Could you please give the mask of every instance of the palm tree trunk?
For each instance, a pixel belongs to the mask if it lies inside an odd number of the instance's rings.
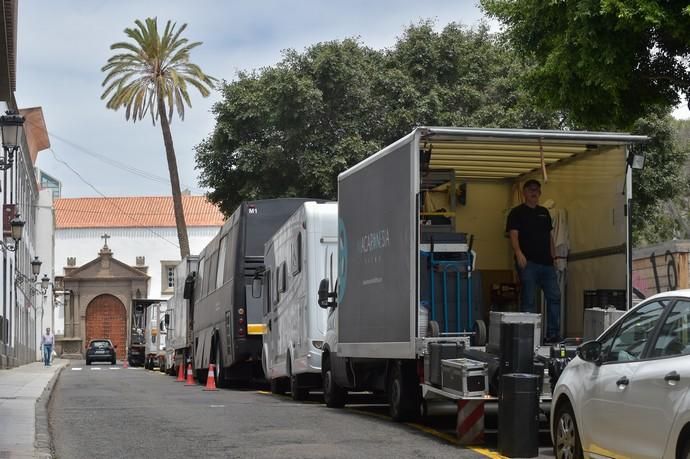
[[[164,141],[167,162],[169,171],[174,209],[181,259],[183,259],[190,254],[189,244],[187,230],[183,208],[181,194],[179,177],[174,147],[165,105],[163,99],[158,97],[158,109]]]

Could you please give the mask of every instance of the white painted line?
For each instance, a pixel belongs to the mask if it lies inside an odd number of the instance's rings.
[[[226,406],[224,405],[210,405],[210,408],[223,408]]]
[[[108,369],[113,370],[119,370],[122,368],[118,367],[111,367]]]
[[[74,367],[70,369],[73,371],[80,371],[83,369],[80,367]]]
[[[92,371],[98,371],[102,370],[102,368],[91,368]]]

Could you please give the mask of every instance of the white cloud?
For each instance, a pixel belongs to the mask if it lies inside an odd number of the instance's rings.
[[[275,64],[281,57],[281,51],[288,48],[301,49],[320,41],[358,37],[367,45],[376,48],[390,47],[406,25],[427,18],[436,18],[439,28],[452,21],[473,26],[482,18],[475,2],[455,0],[412,1],[408,0],[322,2],[316,0],[239,2],[202,0],[195,2],[176,0],[125,0],[102,2],[88,0],[34,1],[21,2],[19,7],[17,97],[20,107],[42,106],[49,131],[91,151],[164,177],[168,175],[160,128],[146,120],[135,125],[125,121],[123,112],[108,111],[100,97],[103,74],[99,71],[111,54],[109,47],[113,42],[127,41],[123,29],[134,26],[134,20],[157,15],[160,24],[169,19],[189,25],[184,36],[205,43],[193,51],[192,59],[209,74],[230,81],[239,70],[248,70]],[[169,194],[169,186],[137,177],[97,161],[54,137],[51,143],[56,154],[75,168],[104,194],[111,196]],[[209,110],[219,96],[215,93],[207,99],[192,94],[193,108],[186,112],[185,122],[173,122],[173,133],[182,185],[198,188],[192,148],[211,132],[215,122]],[[39,154],[39,166],[63,181],[63,196],[88,196],[96,193],[46,151]]]

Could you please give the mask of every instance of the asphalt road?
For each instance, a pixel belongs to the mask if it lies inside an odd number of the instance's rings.
[[[454,414],[439,406],[425,424],[400,424],[392,422],[387,415],[387,408],[368,395],[355,396],[352,404],[341,410],[327,409],[314,394],[308,402],[294,402],[288,397],[271,395],[256,387],[205,392],[200,386],[186,387],[174,378],[158,372],[107,365],[86,366],[83,362],[74,362],[61,375],[51,400],[49,418],[55,458],[131,458],[154,457],[178,458],[200,457],[259,458],[462,458],[500,457],[490,449],[496,438],[488,438],[489,448],[466,449],[453,443]],[[542,457],[551,457],[549,449],[544,445]]]

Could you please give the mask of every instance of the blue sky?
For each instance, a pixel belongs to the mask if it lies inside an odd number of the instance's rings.
[[[239,71],[273,65],[281,59],[281,50],[290,48],[301,50],[317,42],[356,36],[372,48],[390,47],[406,25],[427,18],[436,18],[439,28],[452,21],[474,26],[482,17],[474,1],[445,0],[423,1],[396,0],[392,1],[266,1],[240,2],[199,0],[195,2],[174,0],[154,1],[31,0],[19,2],[17,91],[16,96],[20,107],[42,106],[53,150],[40,152],[38,166],[63,181],[63,197],[96,196],[96,192],[53,156],[67,163],[99,191],[107,196],[160,195],[170,194],[161,131],[148,120],[135,124],[125,121],[124,112],[108,110],[100,99],[103,76],[100,70],[110,55],[109,44],[126,39],[123,30],[134,25],[134,19],[156,16],[161,23],[168,19],[189,25],[184,35],[192,41],[202,41],[203,45],[193,50],[192,59],[209,74],[220,79],[232,80]],[[193,107],[186,111],[184,122],[174,121],[172,127],[182,185],[200,194],[192,148],[212,131],[215,122],[209,108],[219,99],[216,92],[206,99],[192,92]],[[127,172],[97,159],[93,155],[105,156],[164,180],[150,180]]]
[[[16,96],[20,107],[42,106],[53,150],[40,152],[38,163],[40,167],[63,182],[63,197],[96,196],[97,192],[60,161],[65,162],[105,196],[165,195],[170,193],[167,169],[160,127],[147,120],[135,124],[125,121],[124,112],[108,110],[100,99],[103,76],[100,70],[110,55],[109,44],[127,39],[122,30],[134,26],[134,20],[154,16],[162,23],[168,19],[189,25],[184,35],[192,41],[202,41],[203,45],[193,51],[192,60],[215,78],[232,80],[238,72],[272,65],[280,60],[282,50],[290,48],[299,50],[321,41],[357,37],[366,45],[376,48],[391,47],[406,25],[428,18],[436,19],[439,29],[451,21],[474,26],[483,18],[475,0],[395,0],[359,1],[255,0],[251,2],[199,0],[195,2],[176,0],[117,0],[104,1],[82,0],[26,0],[19,3],[17,91]],[[193,107],[186,111],[184,123],[175,118],[172,127],[181,181],[195,193],[201,193],[194,168],[193,147],[212,131],[215,122],[209,109],[219,96],[215,92],[206,99],[192,92]],[[94,157],[99,155],[146,172],[147,178],[127,172]],[[687,117],[686,109],[676,115]]]

